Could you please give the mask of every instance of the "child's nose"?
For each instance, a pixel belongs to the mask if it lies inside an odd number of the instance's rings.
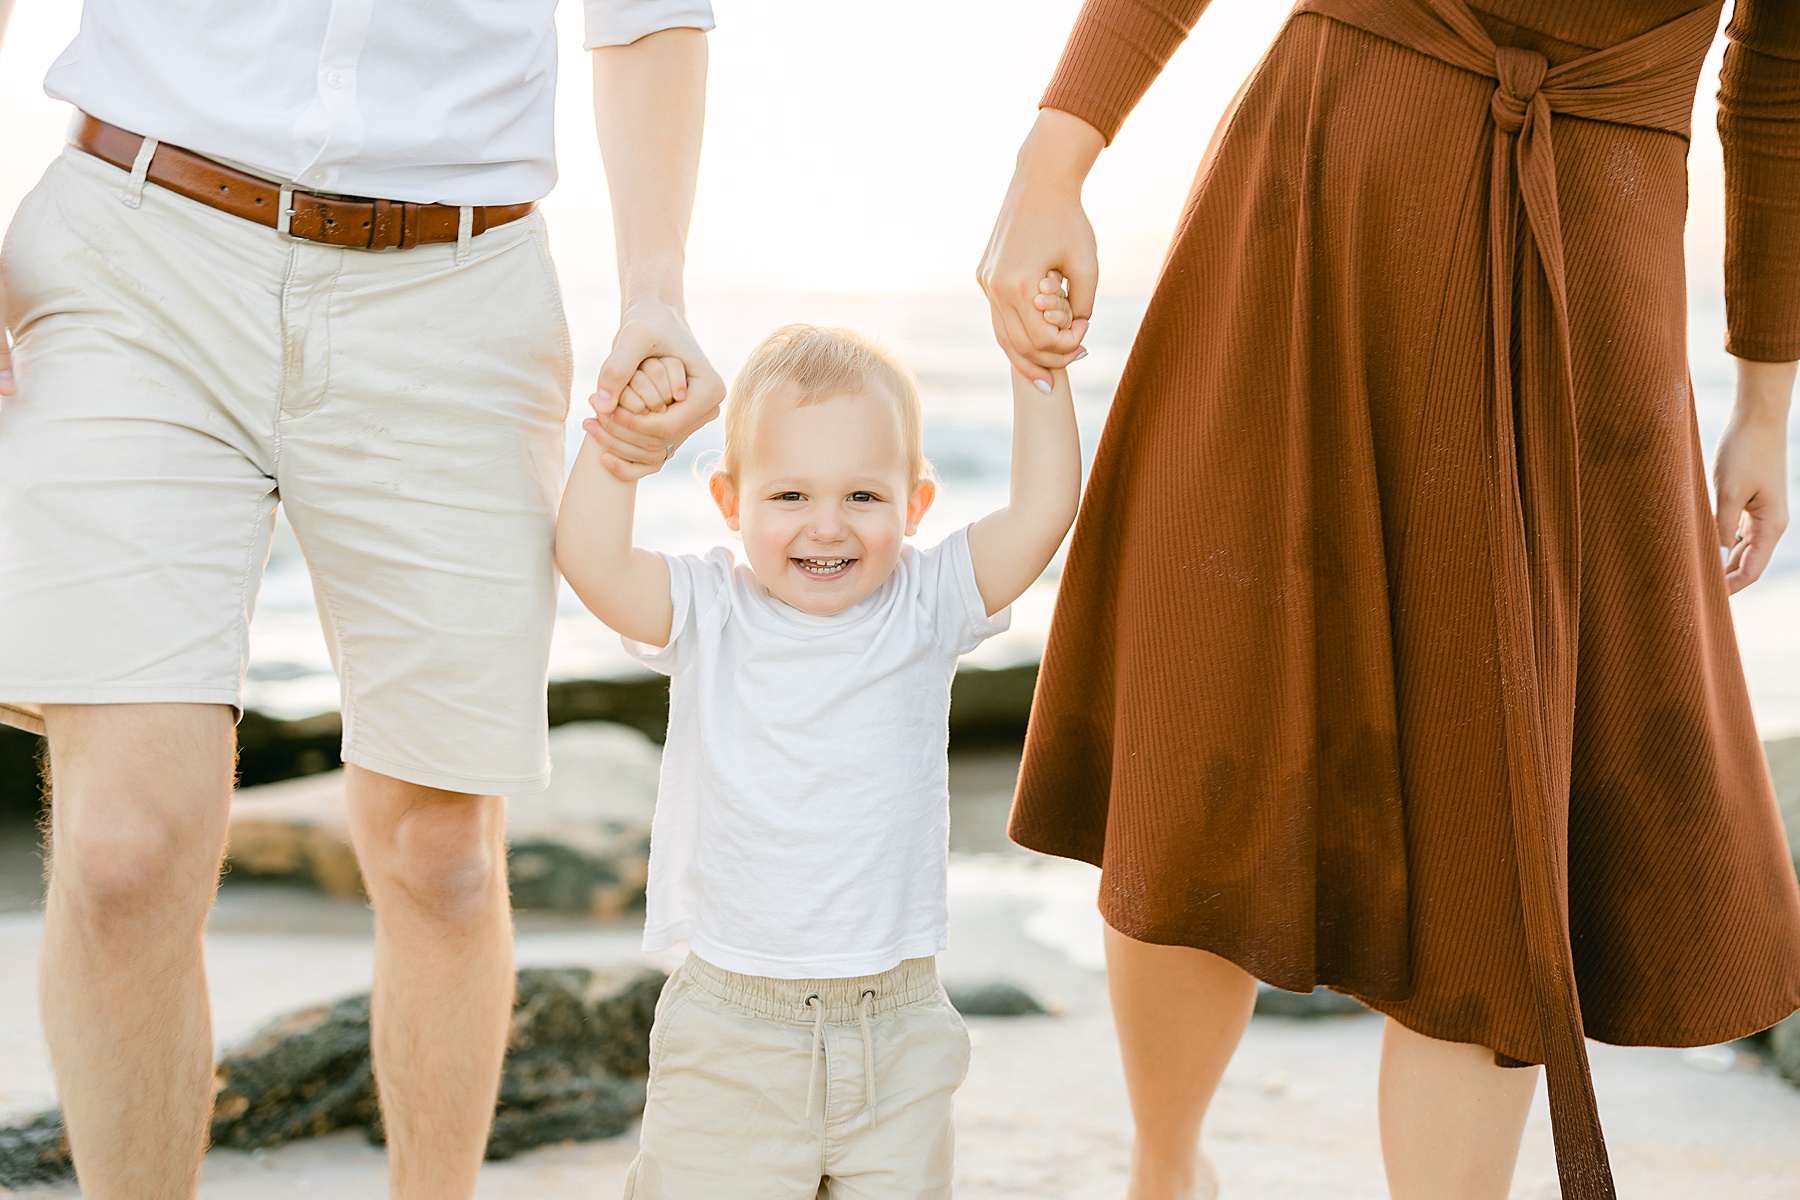
[[[841,513],[834,510],[815,514],[809,533],[815,541],[833,542],[842,540],[847,534],[848,526]]]

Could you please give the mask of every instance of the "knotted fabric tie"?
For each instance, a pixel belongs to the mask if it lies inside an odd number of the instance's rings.
[[[1516,135],[1522,131],[1528,119],[1547,125],[1550,114],[1548,98],[1541,93],[1540,86],[1548,69],[1548,61],[1541,53],[1520,47],[1498,46],[1496,52],[1496,70],[1498,84],[1490,104],[1495,126],[1504,133]]]
[[[1578,449],[1563,243],[1552,141],[1553,113],[1687,136],[1699,70],[1716,31],[1723,0],[1714,0],[1644,34],[1553,68],[1536,50],[1496,45],[1463,0],[1302,0],[1296,11],[1316,13],[1496,83],[1491,99],[1492,157],[1488,220],[1494,382],[1486,516],[1491,558],[1507,781],[1527,963],[1538,1016],[1563,1196],[1569,1200],[1613,1200],[1615,1194],[1591,1083],[1569,937],[1566,816],[1571,774],[1580,569]]]

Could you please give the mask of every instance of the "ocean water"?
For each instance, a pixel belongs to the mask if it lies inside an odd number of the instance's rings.
[[[910,363],[919,378],[924,406],[926,449],[940,481],[940,497],[917,536],[927,545],[1005,502],[1010,452],[1011,406],[1006,363],[992,341],[983,300],[972,291],[954,295],[821,295],[743,292],[704,293],[691,301],[691,319],[715,363],[729,378],[755,344],[772,329],[795,320],[848,325],[880,340]],[[337,695],[304,564],[291,534],[281,525],[258,603],[246,700],[272,715],[299,716],[335,708]],[[1800,732],[1800,531],[1785,540],[1768,575],[1733,603],[1754,704],[1765,736]],[[717,421],[691,440],[663,471],[641,485],[638,543],[672,552],[700,552],[731,539],[706,493],[702,473],[721,445]],[[1091,455],[1144,306],[1144,297],[1103,297],[1088,342],[1092,354],[1072,371],[1085,455]],[[1709,451],[1726,422],[1732,393],[1731,362],[1723,352],[1724,306],[1716,293],[1701,293],[1690,302],[1691,353],[1701,436]],[[642,670],[565,589],[553,646],[552,673],[557,678],[606,677]],[[981,648],[971,660],[987,667],[1033,661],[1042,649],[1061,567],[1061,558],[1016,606],[1012,630]],[[605,295],[572,294],[566,297],[579,351],[567,444],[571,457],[580,440],[579,422],[614,316]],[[1800,420],[1789,428],[1794,494],[1800,499]]]

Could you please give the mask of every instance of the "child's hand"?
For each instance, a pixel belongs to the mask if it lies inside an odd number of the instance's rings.
[[[664,356],[644,359],[619,396],[618,408],[639,414],[663,412],[670,404],[686,398],[687,382],[685,363],[679,358]]]
[[[1073,322],[1072,306],[1066,291],[1066,281],[1059,271],[1053,270],[1038,283],[1038,294],[1034,299],[1034,304],[1047,323],[1058,329],[1069,329]]]

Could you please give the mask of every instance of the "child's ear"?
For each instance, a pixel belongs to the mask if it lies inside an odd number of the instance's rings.
[[[738,492],[734,482],[728,474],[723,471],[715,471],[709,479],[709,487],[712,497],[730,529],[734,532],[738,532],[740,527],[739,516],[740,505]]]
[[[936,486],[933,480],[927,478],[920,481],[914,488],[907,505],[906,536],[911,536],[916,533],[919,525],[936,498]]]

